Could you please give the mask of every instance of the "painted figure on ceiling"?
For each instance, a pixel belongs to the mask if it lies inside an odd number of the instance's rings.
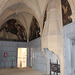
[[[64,25],[68,24],[72,22],[72,18],[70,17],[72,14],[71,8],[69,3],[68,0],[61,0],[62,9],[62,13],[63,25]]]
[[[16,35],[17,36],[19,40],[26,41],[27,40],[27,36],[26,31],[23,26],[21,26],[19,22],[17,20],[13,19],[12,19],[8,21],[0,27],[0,33],[4,28],[6,32],[9,32]]]
[[[35,39],[39,37],[40,37],[40,28],[38,23],[35,17],[33,17],[32,20],[30,28],[30,38],[29,39],[30,41]]]

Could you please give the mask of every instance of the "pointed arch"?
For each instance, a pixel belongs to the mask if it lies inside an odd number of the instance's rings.
[[[4,33],[5,36],[9,36],[7,37],[2,36],[1,39],[3,40],[10,40],[21,41],[25,41],[26,43],[27,39],[27,33],[24,27],[23,26],[18,20],[14,19],[11,19],[7,21],[0,27],[0,32],[8,33],[5,35]],[[14,38],[10,38],[11,36],[12,33],[14,35],[12,37]],[[10,33],[10,34],[9,35],[9,33]],[[16,37],[15,38],[15,36],[16,36]],[[2,38],[3,38],[4,39],[2,39]]]
[[[35,9],[33,7],[31,7],[31,3],[30,2],[28,2],[28,0],[27,1],[26,0],[24,1],[24,0],[20,0],[19,2],[18,0],[14,0],[14,1],[13,0],[8,0],[6,3],[4,3],[4,6],[3,9],[1,10],[2,12],[0,14],[2,14],[3,12],[7,11],[9,7],[9,8],[13,6],[19,4],[19,3],[23,5],[25,5],[23,8],[26,6],[27,9],[25,10],[26,9],[20,10],[19,12],[23,12],[24,11],[30,14],[31,14],[36,17],[37,21],[38,21],[39,25],[42,25],[40,24],[40,17],[39,17],[39,14],[37,15],[37,13],[36,13]],[[10,12],[8,11],[9,13],[6,13],[7,15],[5,15],[7,17],[16,12],[17,10],[15,10],[11,12],[11,11]],[[13,1],[11,2],[11,1]],[[3,18],[4,19],[4,17]],[[20,5],[19,5],[20,6]],[[39,11],[38,11],[39,12]],[[41,27],[41,26],[40,27]]]

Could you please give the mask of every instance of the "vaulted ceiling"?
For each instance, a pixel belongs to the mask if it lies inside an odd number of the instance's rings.
[[[49,0],[1,0],[0,3],[1,7],[0,8],[0,25],[2,25],[6,22],[11,19],[16,19],[21,22],[21,24],[25,27],[27,34],[27,36],[28,40],[30,36],[30,32],[31,24],[34,16],[38,23],[39,28],[40,26],[40,30],[41,32],[39,34],[41,35],[42,29],[43,27],[43,19],[45,12],[45,10]]]
[[[39,27],[37,29],[41,28],[40,29],[40,30],[34,33],[40,32],[39,33],[41,36],[42,34],[43,29],[47,16],[48,9],[49,11],[51,9],[50,4],[51,0],[0,0],[0,25],[2,25],[6,22],[11,19],[15,19],[19,21],[20,23],[21,21],[21,23],[25,29],[27,33],[27,40],[29,41],[30,36],[31,32],[30,34],[30,29],[32,26],[30,25],[35,24],[37,25],[34,27]],[[72,19],[70,18],[70,20],[68,20],[68,16],[70,17],[71,16],[72,13],[65,18],[64,13],[63,13],[65,10],[63,10],[63,7],[62,8],[63,11],[62,14],[63,18],[61,19],[63,19],[63,23],[64,25],[69,23],[67,22],[69,21]],[[66,1],[66,0],[61,0],[62,3],[61,4],[62,6],[65,6],[65,5],[63,5],[63,2]],[[36,21],[35,22],[37,23],[33,23],[34,18],[33,20],[34,17]],[[68,5],[66,5],[66,6],[65,9],[67,8],[67,6],[71,7]],[[71,2],[70,1],[70,0],[67,0],[67,1]],[[55,0],[54,0],[55,2],[57,1]],[[71,10],[72,9],[68,10],[71,11]],[[68,11],[67,12],[68,14]]]
[[[1,12],[0,12],[0,18],[1,18],[1,20],[0,23],[2,23],[2,21],[4,21],[5,19],[14,13],[26,12],[33,15],[33,16],[35,16],[39,23],[40,23],[40,26],[43,20],[42,20],[44,15],[45,9],[46,8],[48,2],[48,0],[0,0],[0,5],[1,5],[0,10]],[[42,4],[41,4],[42,3]],[[41,20],[41,21],[40,20]],[[0,24],[1,25],[1,24]],[[40,27],[41,27],[41,26]]]

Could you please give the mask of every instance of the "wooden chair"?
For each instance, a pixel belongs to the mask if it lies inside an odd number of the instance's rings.
[[[54,75],[55,75],[56,72],[56,75],[58,75],[59,72],[60,74],[60,64],[59,66],[58,61],[57,59],[57,63],[51,63],[51,58],[50,61],[50,75],[52,75],[51,72],[54,72]]]

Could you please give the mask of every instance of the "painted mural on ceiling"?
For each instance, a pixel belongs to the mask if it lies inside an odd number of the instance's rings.
[[[72,18],[70,17],[72,14],[71,8],[69,3],[68,0],[61,0],[62,10],[62,14],[63,26],[68,24],[72,22]]]
[[[15,19],[12,19],[3,24],[0,28],[0,33],[4,33],[2,34],[4,35],[0,36],[0,39],[7,40],[11,40],[14,41],[12,40],[19,41],[25,41],[26,43],[27,39],[27,34],[25,29],[20,23],[20,22]],[[11,36],[11,34],[12,34],[12,35]],[[16,37],[15,38],[15,36],[16,36]],[[10,37],[11,37],[11,38],[10,39]]]
[[[33,17],[32,20],[30,27],[30,32],[29,41],[33,40],[39,37],[40,37],[40,28],[38,23],[35,17]]]

